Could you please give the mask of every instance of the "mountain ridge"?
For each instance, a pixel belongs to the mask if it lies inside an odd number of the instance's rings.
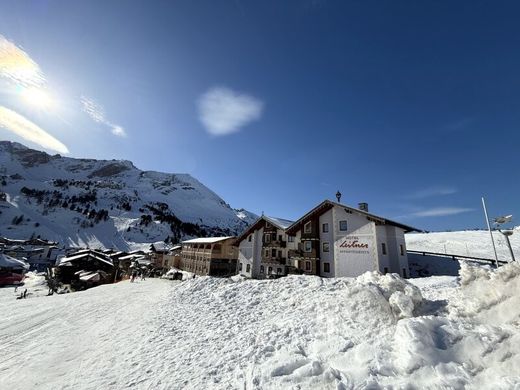
[[[174,243],[193,236],[234,235],[244,230],[257,216],[243,209],[234,209],[215,193],[189,174],[139,170],[130,160],[102,160],[64,157],[58,154],[50,155],[42,151],[31,149],[19,143],[0,140],[0,235],[15,238],[41,237],[68,245],[125,249],[131,249],[164,240]]]

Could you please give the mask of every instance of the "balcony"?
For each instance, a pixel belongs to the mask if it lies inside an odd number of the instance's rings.
[[[287,242],[284,240],[276,240],[272,241],[266,242],[264,240],[263,245],[263,247],[273,247],[282,248],[286,248]]]
[[[282,265],[286,265],[287,263],[287,259],[284,257],[268,257],[262,256],[262,262],[267,263],[276,263]]]

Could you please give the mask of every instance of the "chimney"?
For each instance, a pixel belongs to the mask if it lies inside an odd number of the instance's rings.
[[[363,203],[358,203],[358,206],[359,210],[366,212],[370,211],[368,209],[368,203],[362,202]]]

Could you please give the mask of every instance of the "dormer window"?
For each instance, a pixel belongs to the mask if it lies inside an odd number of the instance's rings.
[[[304,233],[306,233],[307,234],[312,232],[312,225],[310,220],[309,222],[307,222],[304,226]]]

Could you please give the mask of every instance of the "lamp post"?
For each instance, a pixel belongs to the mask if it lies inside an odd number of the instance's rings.
[[[490,235],[493,248],[495,257],[496,267],[497,269],[498,267],[498,257],[496,249],[492,232],[489,221],[488,212],[487,214],[487,209],[484,197],[481,198],[484,212],[487,225],[488,229]]]

